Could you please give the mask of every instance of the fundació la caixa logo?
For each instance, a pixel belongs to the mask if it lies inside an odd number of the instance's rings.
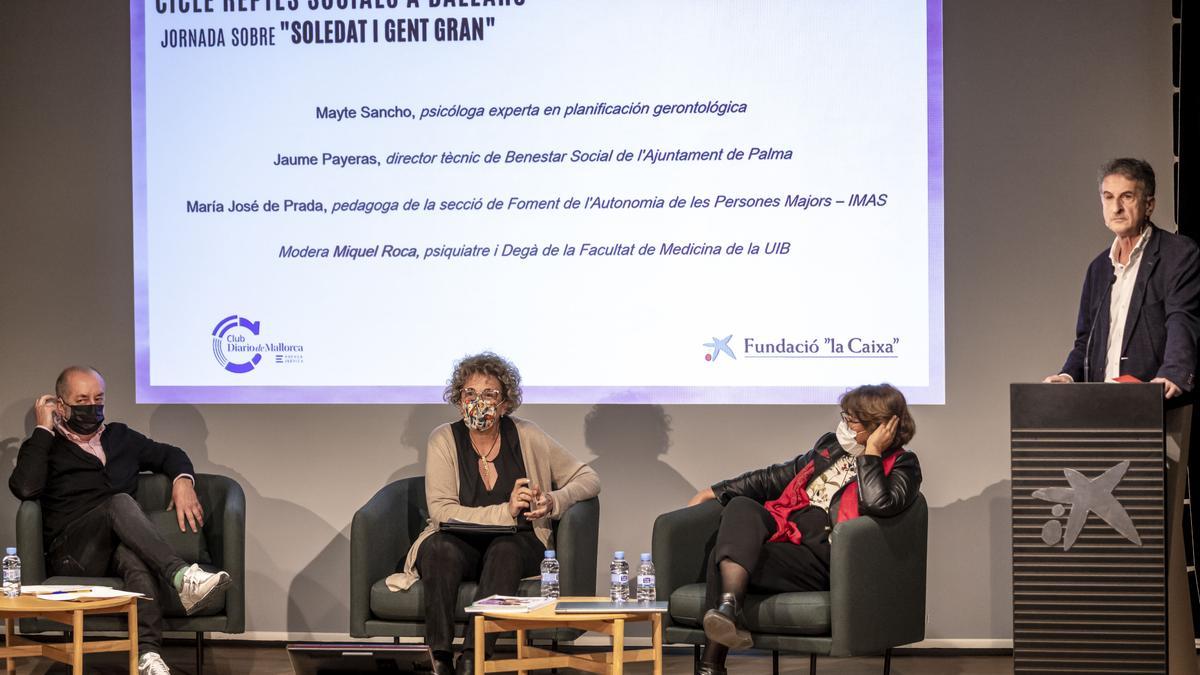
[[[233,314],[221,320],[212,331],[214,355],[218,363],[226,370],[233,373],[246,373],[252,371],[263,359],[256,339],[253,344],[248,343],[246,332],[255,337],[260,335],[260,323]]]
[[[703,346],[712,349],[711,353],[705,353],[705,360],[710,363],[715,362],[722,353],[726,354],[732,359],[736,360],[736,356],[728,344],[733,336],[731,334],[722,339],[716,337],[712,337],[712,342],[704,343]]]
[[[1054,503],[1051,513],[1055,518],[1043,524],[1042,539],[1048,545],[1052,546],[1062,541],[1064,551],[1071,548],[1084,527],[1089,513],[1093,513],[1132,543],[1141,545],[1140,537],[1134,524],[1123,505],[1117,500],[1113,492],[1131,465],[1129,461],[1123,461],[1110,468],[1094,479],[1090,479],[1075,469],[1064,469],[1064,473],[1070,487],[1052,487],[1035,490],[1031,495],[1035,498]],[[1066,511],[1064,504],[1069,505],[1070,509],[1065,530],[1058,520]]]

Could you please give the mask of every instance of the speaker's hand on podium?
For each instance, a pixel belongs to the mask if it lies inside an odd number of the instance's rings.
[[[1043,383],[1072,383],[1074,380],[1068,375],[1061,373],[1060,374],[1050,375],[1043,379]]]
[[[688,502],[688,506],[694,506],[710,500],[717,499],[711,487],[710,487],[700,491]]]
[[[1151,383],[1159,383],[1164,385],[1164,398],[1169,399],[1173,398],[1182,394],[1182,389],[1166,378],[1160,377],[1156,377],[1151,380]]]

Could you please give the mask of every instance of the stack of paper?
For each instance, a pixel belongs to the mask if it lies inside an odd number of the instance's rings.
[[[120,590],[105,586],[52,585],[22,587],[22,594],[31,594],[39,599],[59,601],[65,601],[127,597],[146,597],[141,594],[129,591]]]
[[[494,595],[481,599],[466,608],[466,612],[473,613],[487,612],[494,613],[498,612],[509,613],[525,613],[553,603],[558,599],[556,598],[507,596],[499,595]]]

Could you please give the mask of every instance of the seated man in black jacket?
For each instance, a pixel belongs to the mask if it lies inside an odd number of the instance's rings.
[[[175,591],[189,615],[219,600],[231,580],[227,572],[208,573],[179,559],[134,499],[139,471],[165,473],[173,482],[172,499],[181,532],[189,525],[196,532],[203,524],[203,511],[195,494],[192,462],[181,449],[151,440],[121,423],[104,423],[104,380],[95,369],[73,366],[64,370],[56,382],[56,395],[43,395],[36,402],[37,428],[22,445],[9,484],[14,495],[21,500],[39,500],[42,509],[48,570],[54,576],[105,576],[112,573],[123,578],[128,589],[147,596],[138,603],[139,674],[166,675],[169,671],[159,654],[162,638],[162,612],[156,599]]]

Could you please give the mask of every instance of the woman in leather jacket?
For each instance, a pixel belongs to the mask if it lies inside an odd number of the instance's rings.
[[[694,496],[689,506],[716,498],[725,508],[707,569],[706,613],[702,622],[708,639],[698,672],[702,675],[724,675],[727,650],[751,647],[751,636],[741,622],[741,608],[748,589],[764,593],[829,590],[830,549],[829,536],[835,523],[862,515],[886,517],[901,513],[916,499],[922,479],[918,458],[903,448],[915,435],[915,425],[902,392],[889,384],[859,386],[840,397],[841,420],[835,432],[822,435],[812,449],[793,459],[720,482]]]

